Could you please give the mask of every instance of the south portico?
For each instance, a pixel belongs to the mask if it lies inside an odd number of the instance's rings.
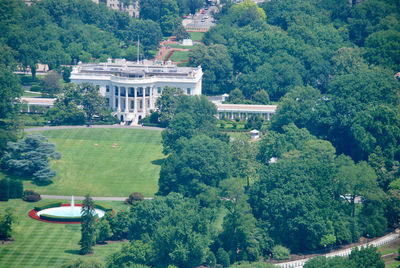
[[[156,110],[156,102],[165,87],[173,87],[180,88],[186,95],[201,95],[201,87],[202,71],[200,66],[196,68],[190,67],[179,67],[169,64],[165,65],[157,63],[148,62],[144,63],[133,63],[130,65],[124,60],[121,65],[108,62],[105,64],[80,65],[71,72],[71,81],[78,84],[85,83],[90,83],[96,86],[99,90],[100,94],[105,97],[108,107],[112,110],[113,114],[118,117],[122,124],[137,125],[139,120],[149,115],[152,111]]]

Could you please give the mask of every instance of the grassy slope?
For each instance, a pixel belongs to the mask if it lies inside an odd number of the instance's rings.
[[[189,32],[190,38],[194,41],[201,41],[205,33],[201,32]]]
[[[176,62],[188,60],[189,56],[189,51],[174,51],[174,52],[170,58],[170,60]]]
[[[135,191],[140,192],[147,196],[153,196],[158,189],[158,179],[160,168],[159,160],[163,158],[160,131],[152,130],[112,129],[98,129],[87,128],[82,129],[56,130],[40,132],[48,137],[50,141],[55,143],[62,156],[61,160],[53,161],[52,166],[58,172],[51,185],[39,187],[28,182],[25,183],[25,188],[35,190],[42,194],[69,195],[84,195],[88,193],[93,196],[126,196]]]
[[[16,240],[8,244],[0,244],[0,267],[11,267],[15,268],[22,267],[58,267],[69,260],[79,258],[96,258],[103,261],[110,254],[120,249],[122,242],[114,243],[106,245],[96,246],[94,254],[90,256],[83,257],[78,254],[79,250],[80,230],[80,224],[71,225],[48,223],[37,221],[29,218],[28,213],[35,205],[48,202],[54,200],[47,200],[36,203],[29,203],[19,200],[11,200],[7,202],[0,202],[0,211],[2,211],[7,207],[13,207],[14,213],[17,217],[18,221],[13,228],[13,238]],[[101,202],[112,206],[115,210],[119,211],[128,207],[121,202]]]

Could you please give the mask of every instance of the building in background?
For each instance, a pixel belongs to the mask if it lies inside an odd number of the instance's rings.
[[[138,18],[139,16],[139,0],[91,0],[97,4],[102,3],[103,3],[108,7],[114,10],[122,11],[124,12],[128,12],[129,16],[131,17]],[[41,0],[24,0],[26,4],[30,6],[33,3]]]
[[[90,83],[96,86],[102,95],[106,97],[106,102],[115,115],[120,119],[123,124],[134,125],[138,124],[139,120],[150,114],[150,111],[156,109],[156,100],[162,93],[163,88],[168,87],[174,87],[182,89],[185,94],[190,95],[201,95],[202,89],[202,79],[203,73],[201,67],[178,67],[170,63],[149,61],[129,62],[124,59],[118,59],[114,60],[108,59],[107,63],[91,64],[79,64],[73,68],[70,79],[75,84]]]

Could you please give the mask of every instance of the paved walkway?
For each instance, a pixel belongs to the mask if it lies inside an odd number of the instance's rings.
[[[379,247],[389,243],[395,240],[399,239],[400,236],[399,233],[389,233],[389,234],[371,241],[362,244],[358,246],[340,250],[335,251],[325,254],[319,254],[319,256],[333,257],[336,256],[345,257],[350,255],[352,250],[353,249],[357,247],[359,248],[368,246],[373,245],[371,246]],[[305,264],[310,258],[305,258],[300,260],[278,263],[274,263],[276,266],[284,268],[291,268],[293,267],[298,268],[302,268]]]
[[[98,201],[123,201],[128,198],[126,197],[92,197],[93,200]],[[42,199],[67,199],[67,200],[71,199],[71,196],[57,195],[41,195]],[[83,196],[74,196],[74,200],[84,200],[85,197]],[[144,199],[148,199],[150,200],[154,198],[152,197],[144,197]]]
[[[48,126],[38,127],[26,128],[25,127],[24,132],[40,131],[49,130],[67,129],[84,128],[89,128],[85,125],[79,125],[77,126]],[[91,125],[90,128],[116,128],[133,129],[137,129],[156,130],[162,130],[164,129],[159,127],[139,126],[124,126],[117,124],[113,125]]]

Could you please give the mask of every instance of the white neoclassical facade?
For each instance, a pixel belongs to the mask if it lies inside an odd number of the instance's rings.
[[[170,63],[148,61],[134,62],[129,62],[123,59],[119,59],[113,60],[109,59],[107,63],[91,64],[79,64],[73,68],[70,79],[75,84],[90,83],[96,86],[105,98],[110,108],[117,117],[125,124],[137,124],[138,120],[150,114],[150,110],[155,110],[156,99],[161,95],[164,87],[174,87],[182,89],[185,94],[190,95],[201,95],[202,87],[202,77],[203,73],[201,67],[178,67]]]

